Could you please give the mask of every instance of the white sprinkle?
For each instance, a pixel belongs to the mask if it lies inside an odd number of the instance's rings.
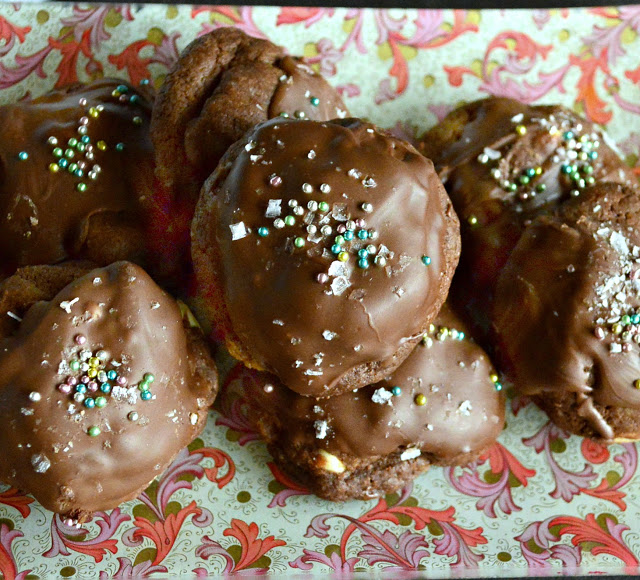
[[[34,410],[31,408],[24,408],[24,406],[21,410],[21,413],[26,416],[29,416],[34,414]]]
[[[415,448],[408,448],[410,449],[406,449],[400,456],[400,460],[405,461],[410,460],[418,457],[421,455],[421,451],[419,449]]]
[[[271,322],[275,325],[282,326],[284,326],[284,322],[282,320],[278,319],[275,319]]]
[[[39,453],[41,454],[34,454],[31,458],[31,463],[36,473],[45,473],[49,469],[51,465],[50,461],[45,454]]]
[[[248,234],[247,230],[244,223],[242,221],[235,224],[231,224],[230,227],[232,238],[232,242],[243,238],[247,236]]]
[[[78,302],[79,298],[77,297],[70,301],[62,301],[59,306],[62,309],[69,314],[71,314],[71,310],[72,306]]]
[[[34,391],[29,394],[29,399],[34,402],[37,402],[41,400],[41,394],[37,392]]]
[[[196,425],[198,421],[198,417],[197,413],[190,413],[189,418],[190,418],[190,422],[192,425]]]
[[[511,121],[514,123],[519,123],[523,120],[524,116],[523,113],[519,113],[511,118]]]
[[[322,334],[325,340],[330,341],[333,339],[337,336],[337,333],[333,332],[329,330],[324,330]]]
[[[281,204],[283,199],[270,199],[265,213],[265,217],[270,218],[275,218],[280,216],[282,211]]]
[[[359,179],[361,177],[362,173],[356,169],[354,168],[353,168],[348,171],[348,176],[349,176],[355,179]]]
[[[304,364],[302,360],[296,360],[293,365],[295,368],[299,368],[300,367]]]
[[[372,178],[370,177],[366,177],[362,182],[363,186],[367,188],[373,188],[377,186],[377,185],[376,181]]]
[[[314,423],[315,430],[317,439],[325,439],[328,431],[328,423],[323,420],[316,420]]]
[[[501,158],[501,154],[500,151],[492,149],[488,147],[485,147],[483,153],[491,160],[497,160]]]
[[[307,376],[321,376],[323,375],[323,371],[321,370],[320,370],[306,369],[303,374]]]
[[[459,405],[458,410],[460,413],[466,416],[469,416],[472,409],[472,406],[470,401],[469,400],[465,400]]]
[[[14,313],[10,311],[8,311],[7,314],[9,317],[19,322],[23,321],[22,320],[19,316]]]
[[[307,157],[310,159],[314,159],[316,156],[316,152],[314,150],[310,150],[308,153]]]
[[[325,194],[329,193],[331,190],[330,184],[324,183],[320,185],[320,191]]]
[[[393,396],[392,392],[382,387],[375,390],[371,397],[371,401],[378,404],[387,404],[391,405],[391,400]]]
[[[611,343],[609,349],[611,354],[612,353],[621,353],[622,351],[622,345],[618,343]]]
[[[427,424],[427,430],[432,431],[433,431],[434,428],[432,424]]]
[[[338,296],[342,294],[345,290],[351,286],[350,281],[344,276],[338,276],[332,281],[331,285],[331,289],[334,295]]]

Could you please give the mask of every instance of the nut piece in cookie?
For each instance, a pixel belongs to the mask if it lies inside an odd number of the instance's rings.
[[[0,419],[0,439],[4,447],[0,457],[0,480],[33,494],[44,507],[73,520],[82,521],[95,511],[111,509],[137,496],[205,426],[209,407],[217,391],[217,372],[200,335],[183,322],[177,303],[157,286],[140,267],[121,261],[106,268],[91,270],[80,265],[34,266],[21,269],[0,286]]]
[[[538,215],[552,212],[567,200],[580,195],[588,187],[597,182],[632,183],[635,179],[603,135],[593,125],[561,106],[530,106],[508,98],[490,98],[471,103],[453,111],[442,122],[424,135],[419,149],[432,159],[448,191],[461,222],[463,250],[452,288],[452,297],[461,308],[465,308],[484,333],[488,329],[493,294],[497,277],[527,223]]]
[[[154,162],[149,130],[151,104],[127,82],[111,79],[103,79],[84,86],[78,85],[53,91],[39,98],[0,107],[0,273],[9,276],[17,267],[36,264],[53,264],[70,259],[86,259],[103,266],[123,258],[144,264],[147,245],[144,229],[145,205],[151,190]]]
[[[257,124],[278,116],[288,116],[322,121],[347,116],[348,112],[338,92],[299,58],[287,56],[284,49],[264,39],[254,38],[235,28],[225,26],[195,40],[187,47],[166,78],[154,107],[152,122],[152,133],[157,159],[157,181],[154,196],[154,221],[164,228],[162,236],[167,270],[184,268],[183,261],[189,259],[189,227],[200,190],[205,179],[212,173],[221,157],[231,145]]]
[[[565,204],[557,217],[539,217],[527,228],[504,268],[497,285],[493,318],[499,349],[517,391],[534,399],[559,426],[574,433],[609,442],[619,438],[640,439],[640,199],[637,190],[614,184],[594,186],[579,197]]]
[[[252,368],[274,372],[292,391],[321,399],[375,382],[388,375],[407,357],[443,304],[459,254],[459,223],[432,164],[407,143],[382,133],[372,125],[355,119],[320,122],[274,119],[256,128],[230,150],[203,189],[193,224],[193,253],[199,294],[209,321],[223,336],[231,354]]]
[[[221,395],[223,410],[240,407],[266,442],[279,467],[322,498],[339,501],[355,498],[368,499],[398,490],[431,465],[462,465],[474,460],[493,443],[504,426],[504,398],[499,391],[502,387],[486,354],[466,336],[466,329],[458,318],[445,305],[422,341],[405,361],[388,379],[361,389],[319,401],[293,393],[272,375],[246,370]]]

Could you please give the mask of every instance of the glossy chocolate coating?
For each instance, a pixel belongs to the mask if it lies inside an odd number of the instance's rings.
[[[141,259],[144,254],[143,204],[150,191],[153,174],[153,155],[149,134],[150,104],[128,84],[119,80],[105,79],[83,86],[78,85],[50,92],[39,98],[0,107],[0,262],[8,273],[16,267],[33,264],[53,264],[71,258],[84,258],[105,265],[116,259]],[[81,176],[70,173],[69,166],[80,163]],[[70,146],[69,139],[80,142],[83,137],[90,140],[86,145]],[[123,94],[112,95],[119,85],[126,88]],[[60,155],[53,153],[59,147]]]
[[[567,203],[557,217],[540,217],[529,226],[511,255],[497,285],[494,313],[494,324],[500,351],[505,358],[515,387],[521,393],[542,400],[548,399],[556,402],[559,423],[570,430],[611,442],[616,437],[637,438],[640,434],[637,416],[640,409],[640,353],[639,317],[640,299],[640,197],[637,190],[607,183],[585,191],[580,198]],[[611,412],[617,408],[627,409],[630,416]]]
[[[435,325],[425,339],[388,379],[361,389],[319,401],[297,395],[285,387],[275,377],[263,373],[243,382],[241,398],[248,408],[250,416],[271,445],[283,449],[293,463],[299,450],[325,450],[339,457],[349,470],[355,458],[372,460],[408,449],[417,449],[434,464],[451,465],[485,449],[493,443],[503,428],[504,418],[504,398],[495,388],[492,365],[484,351],[468,338],[458,339],[467,330],[445,304],[436,320]],[[392,395],[393,387],[401,388],[401,395]],[[454,331],[443,337],[443,328]],[[425,395],[424,403],[418,395]],[[308,470],[313,466],[301,466]]]
[[[463,242],[463,250],[452,291],[456,298],[483,330],[487,331],[493,294],[498,275],[528,222],[538,215],[551,213],[567,200],[584,190],[590,180],[597,182],[631,183],[634,178],[614,150],[605,143],[605,137],[590,123],[561,106],[530,106],[508,98],[490,98],[466,105],[454,111],[438,126],[426,134],[421,145],[422,152],[432,159],[450,195],[461,222]],[[563,171],[566,164],[583,168],[584,184]]]
[[[374,382],[397,366],[415,344],[444,301],[459,251],[458,221],[431,163],[406,143],[383,134],[372,125],[353,119],[323,123],[275,119],[258,127],[232,149],[203,190],[194,221],[194,264],[201,281],[214,279],[221,288],[233,332],[231,352],[238,343],[255,367],[274,372],[296,393],[322,398]],[[335,247],[339,227],[353,226],[352,241],[343,240],[344,262]],[[266,217],[274,204],[282,208],[279,217]],[[357,375],[358,367],[370,365],[368,374]],[[278,226],[278,220],[294,220],[295,224]],[[360,268],[360,250],[368,256]],[[309,202],[319,206],[309,210]]]
[[[218,385],[214,365],[202,346],[185,331],[177,303],[161,290],[140,267],[121,261],[103,269],[94,270],[70,283],[49,301],[36,302],[25,312],[12,312],[23,319],[13,334],[0,340],[0,439],[4,445],[0,460],[0,480],[32,493],[45,508],[82,520],[93,511],[110,509],[136,496],[165,469],[174,456],[201,432]],[[75,361],[89,365],[100,364],[101,372],[115,372],[118,377],[97,375],[98,389],[80,380],[91,373],[86,367],[76,368]],[[75,388],[62,392],[61,383],[86,385],[84,397],[95,402],[91,408],[75,398]],[[156,378],[147,385],[152,397],[144,401],[140,384],[150,372]],[[92,427],[98,427],[101,433],[92,435]],[[110,385],[108,390],[101,390],[104,383]]]

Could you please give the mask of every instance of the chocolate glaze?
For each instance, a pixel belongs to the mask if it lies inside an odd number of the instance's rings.
[[[640,376],[640,327],[620,318],[634,315],[640,307],[640,199],[637,190],[612,184],[605,184],[588,189],[579,199],[567,202],[557,217],[539,217],[527,228],[508,261],[497,283],[494,312],[494,324],[501,352],[507,361],[516,389],[524,395],[560,400],[566,414],[576,413],[588,423],[589,429],[580,432],[610,441],[615,437],[640,436],[640,431],[630,432],[628,421],[608,420],[610,409],[619,407],[637,411],[640,407],[640,391],[634,383]]]
[[[104,79],[85,86],[74,86],[51,92],[39,98],[0,107],[0,125],[3,129],[0,144],[0,261],[8,271],[18,266],[33,264],[53,264],[69,258],[88,258],[99,262],[117,257],[139,258],[143,251],[142,221],[144,214],[141,207],[149,191],[153,173],[153,157],[149,135],[150,105],[129,84],[118,80]],[[69,164],[83,162],[87,164],[82,177],[74,176],[64,167],[53,173],[48,166],[60,160],[52,154],[56,147],[73,150],[73,158],[66,158]],[[80,140],[84,135],[78,132],[83,116],[94,159],[87,159],[86,154],[67,144],[70,138]],[[125,103],[111,93],[120,85],[126,86]],[[100,169],[93,181],[90,174],[95,163]],[[80,183],[87,185],[83,193],[77,189]],[[56,145],[47,142],[51,136],[57,139]],[[106,150],[99,149],[98,142],[106,143]],[[125,145],[122,151],[115,150],[118,143]],[[105,237],[104,231],[115,231],[114,235]],[[22,161],[21,154],[29,156]]]
[[[232,149],[203,190],[193,225],[194,263],[201,282],[215,280],[220,286],[233,331],[230,349],[251,365],[274,372],[294,392],[322,398],[367,384],[368,376],[357,377],[352,370],[366,364],[383,367],[392,360],[394,369],[402,360],[393,360],[402,349],[404,359],[443,303],[459,250],[458,223],[431,163],[409,145],[379,132],[372,125],[354,119],[324,123],[275,119],[258,127]],[[348,261],[341,263],[332,250],[338,227],[348,220],[365,219],[365,228],[356,227],[352,242],[344,241]],[[357,251],[374,243],[377,254],[369,256],[365,269],[358,267]],[[275,200],[280,200],[280,218],[265,217]],[[358,230],[377,231],[377,239],[361,241]],[[291,214],[296,225],[277,228],[275,219],[286,219]],[[311,201],[328,203],[329,211],[307,209]],[[309,234],[304,221],[311,218],[318,231]],[[386,255],[386,266],[374,265],[378,254]],[[290,200],[304,210],[300,216],[290,206]],[[323,225],[331,227],[331,234],[321,234]],[[261,237],[260,227],[268,228],[266,237]],[[301,239],[303,247],[295,247],[295,238]],[[429,266],[422,262],[423,256],[430,258]],[[317,276],[326,276],[326,283],[319,282]]]
[[[274,118],[280,116],[290,116],[319,121],[330,120],[336,118],[344,118],[349,114],[339,94],[329,87],[325,79],[299,58],[285,56],[276,65],[285,73],[280,77],[269,106],[268,118]]]
[[[22,321],[14,335],[0,340],[0,434],[4,450],[0,457],[0,480],[32,493],[47,509],[81,519],[94,511],[110,509],[134,497],[169,464],[173,457],[204,429],[208,408],[217,389],[216,375],[211,361],[197,341],[187,337],[176,302],[158,287],[141,268],[121,261],[103,269],[94,270],[68,285],[48,302],[37,302],[21,315]],[[84,372],[74,370],[72,362],[84,348],[95,355],[102,348],[107,352],[103,371],[114,370],[129,381],[124,388],[109,378],[113,388],[108,394],[87,392],[90,397],[104,396],[108,402],[104,408],[87,408],[58,389],[70,376],[78,379]],[[144,401],[137,385],[148,372],[156,377],[149,387],[154,397]],[[89,436],[91,426],[98,426],[102,432],[96,436]],[[80,334],[87,341],[82,345],[77,341]],[[131,420],[131,412],[138,412],[137,420]]]
[[[300,449],[326,450],[340,458],[348,468],[355,459],[373,459],[410,449],[420,450],[432,463],[450,465],[460,459],[485,449],[494,442],[502,429],[504,421],[504,398],[494,387],[492,365],[483,350],[469,339],[457,340],[450,335],[440,340],[442,327],[459,332],[466,332],[461,322],[445,305],[436,319],[435,326],[425,339],[388,379],[361,389],[320,401],[297,395],[288,389],[272,375],[256,373],[251,380],[243,380],[240,397],[249,410],[249,417],[257,424],[269,443],[284,450],[290,461],[295,461]],[[426,404],[416,404],[416,395],[426,395]],[[400,396],[391,396],[391,389],[401,387]]]
[[[594,182],[632,183],[634,179],[617,154],[605,143],[606,138],[591,124],[561,106],[531,106],[506,98],[490,98],[466,105],[451,113],[443,123],[426,134],[421,145],[422,152],[433,159],[462,223],[463,251],[452,290],[457,300],[486,332],[497,277],[528,222],[538,215],[553,212],[574,193],[585,189],[562,172],[562,165],[568,163],[589,164]],[[597,145],[588,150],[596,152],[597,158],[582,161],[569,158],[571,144],[566,132],[572,132],[577,143],[583,135]],[[526,169],[540,167],[541,173],[530,178],[529,183],[521,184],[520,179]],[[514,192],[502,185],[505,179],[518,186]]]

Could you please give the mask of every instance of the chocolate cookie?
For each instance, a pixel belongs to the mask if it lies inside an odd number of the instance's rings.
[[[432,159],[448,191],[461,222],[463,250],[451,293],[460,308],[464,308],[478,325],[478,330],[482,335],[488,329],[491,305],[497,277],[527,223],[538,215],[554,211],[561,204],[596,182],[633,183],[635,179],[602,134],[590,123],[561,106],[531,106],[506,98],[491,98],[471,103],[453,111],[444,121],[423,136],[420,148],[424,154]]]
[[[187,47],[168,75],[159,93],[152,117],[152,132],[157,158],[157,186],[155,194],[155,222],[164,224],[163,240],[167,247],[165,260],[167,269],[184,268],[184,261],[189,259],[189,233],[190,223],[202,184],[213,171],[228,147],[257,124],[281,115],[322,121],[347,116],[347,110],[339,95],[324,79],[298,58],[287,56],[284,49],[266,40],[250,37],[237,28],[219,28],[195,40]]]
[[[532,397],[558,425],[574,433],[609,442],[618,439],[640,439],[640,243],[640,196],[637,190],[614,184],[604,184],[584,191],[579,198],[566,203],[557,217],[539,217],[526,229],[499,278],[495,295],[494,322],[500,352],[506,360],[509,373],[518,392]]]
[[[389,375],[410,353],[444,302],[459,253],[459,224],[449,199],[430,162],[407,143],[380,132],[374,126],[355,119],[326,122],[278,119],[260,125],[230,150],[203,189],[193,224],[193,253],[199,293],[210,320],[223,337],[231,354],[252,368],[274,372],[292,391],[321,399],[376,382]]]
[[[95,511],[110,509],[137,496],[205,426],[208,409],[217,391],[217,373],[199,333],[184,324],[176,302],[161,290],[140,267],[121,261],[103,269],[90,270],[82,265],[35,266],[22,269],[0,285],[0,437],[4,449],[0,457],[0,480],[32,493],[44,507],[79,522]]]
[[[468,338],[460,320],[445,306],[424,338],[405,362],[388,378],[376,384],[321,401],[297,395],[288,389],[272,375],[247,371],[242,376],[243,380],[231,382],[221,397],[224,410],[239,405],[267,443],[269,450],[282,470],[300,481],[318,496],[335,502],[353,498],[366,499],[396,491],[431,465],[451,465],[464,464],[475,459],[495,441],[504,424],[504,397],[497,391],[501,386],[486,354]]]
[[[78,85],[51,92],[39,98],[0,107],[0,274],[10,275],[17,267],[36,264],[53,264],[69,259],[88,259],[102,266],[122,258],[144,263],[146,256],[146,237],[144,231],[144,202],[150,193],[153,177],[153,156],[149,130],[151,105],[130,85],[120,80],[103,79],[84,86]]]

